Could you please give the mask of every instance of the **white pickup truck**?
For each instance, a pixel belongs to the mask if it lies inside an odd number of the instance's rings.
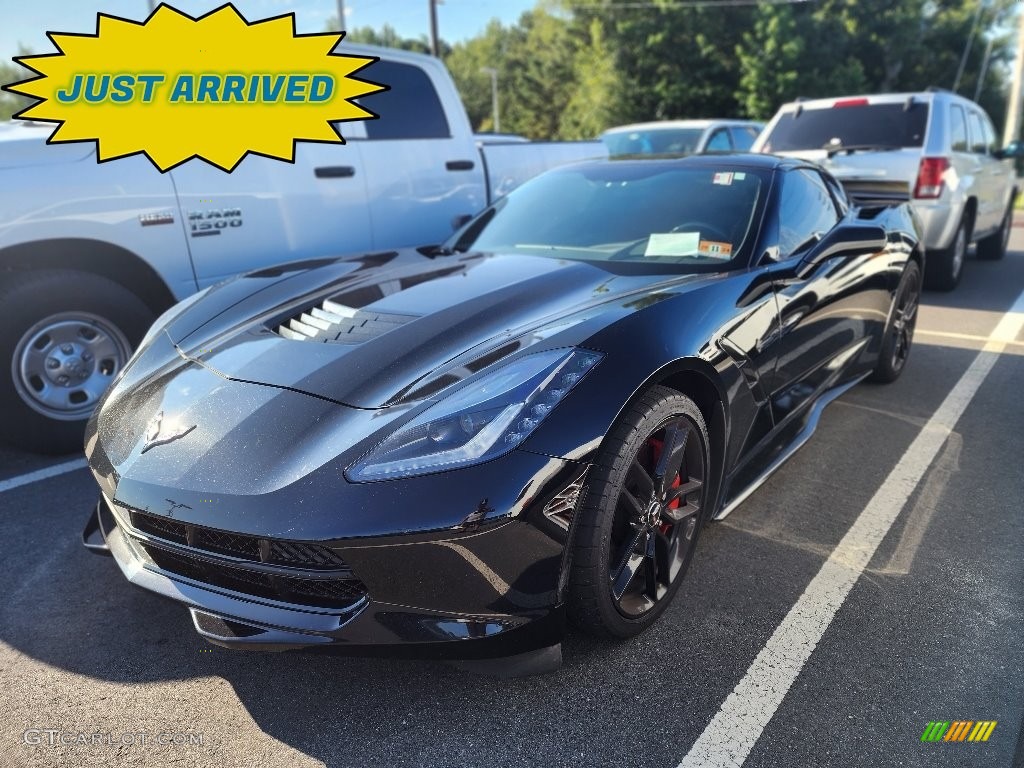
[[[52,126],[0,123],[0,393],[0,440],[35,451],[60,452],[80,449],[85,418],[156,316],[172,304],[223,278],[275,264],[307,258],[439,243],[452,233],[453,227],[523,181],[557,164],[608,154],[601,142],[478,143],[455,87],[443,64],[435,57],[347,44],[345,52],[381,57],[367,72],[369,78],[389,85],[391,90],[366,97],[366,106],[381,116],[378,120],[343,124],[346,145],[298,143],[294,165],[250,155],[230,175],[196,160],[163,174],[139,155],[98,165],[92,144],[45,145]]]

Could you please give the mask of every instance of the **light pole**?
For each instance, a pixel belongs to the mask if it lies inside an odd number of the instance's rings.
[[[430,24],[430,42],[432,55],[436,57],[440,57],[440,44],[438,31],[437,4],[442,0],[429,0]]]
[[[496,69],[491,67],[482,67],[481,72],[489,74],[491,79],[492,103],[493,127],[493,133],[500,133],[500,121],[498,95],[497,80],[498,73]]]
[[[338,20],[338,31],[345,30],[346,26],[345,19],[344,0],[337,0]]]

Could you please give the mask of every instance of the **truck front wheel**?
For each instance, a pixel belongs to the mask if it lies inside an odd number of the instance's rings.
[[[0,276],[0,412],[0,441],[35,452],[58,454],[81,451],[85,424],[106,388],[126,363],[133,349],[154,319],[152,311],[129,290],[112,280],[90,273],[67,270],[12,271]]]

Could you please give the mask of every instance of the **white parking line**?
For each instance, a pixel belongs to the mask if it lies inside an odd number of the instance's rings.
[[[87,461],[83,458],[69,461],[0,481],[0,493],[29,484],[87,467]]]
[[[742,765],[875,552],[1007,344],[1012,344],[1024,325],[1024,291],[990,334],[983,348],[923,428],[768,641],[741,680],[680,763],[679,768],[736,768]]]

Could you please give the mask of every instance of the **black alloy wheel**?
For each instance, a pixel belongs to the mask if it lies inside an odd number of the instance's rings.
[[[611,430],[599,454],[588,483],[590,490],[579,515],[570,579],[569,614],[576,624],[598,635],[629,638],[650,626],[667,606],[679,588],[692,558],[705,515],[709,473],[708,435],[703,416],[692,400],[673,390],[656,386],[629,408]]]
[[[872,380],[884,383],[893,382],[900,376],[910,354],[919,306],[921,277],[919,268],[915,262],[909,262],[904,270],[894,301],[891,320],[883,342],[878,363],[872,375]]]

